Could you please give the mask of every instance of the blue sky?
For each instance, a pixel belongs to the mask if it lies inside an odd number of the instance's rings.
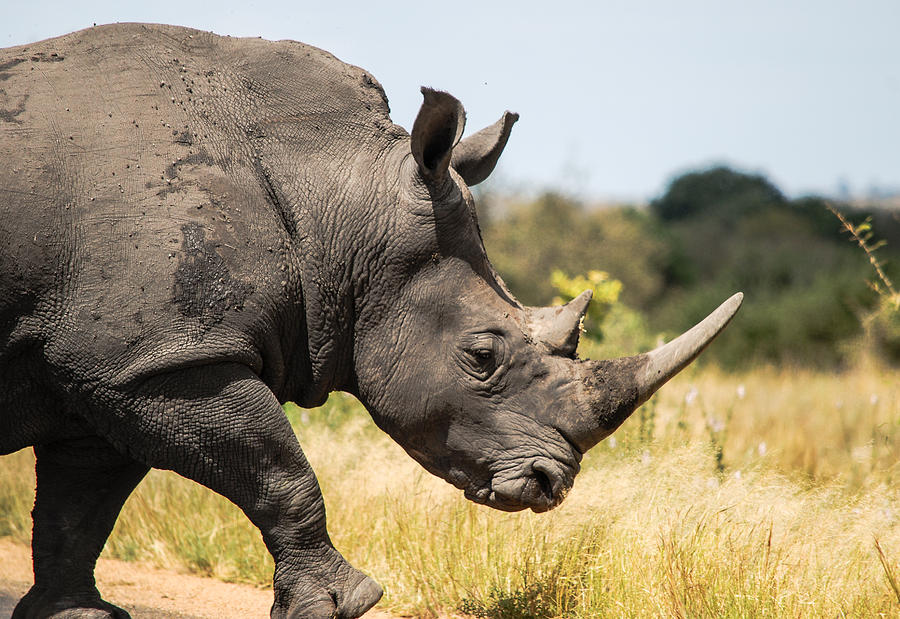
[[[3,10],[0,41],[4,47],[59,35],[98,23],[137,21],[173,23],[235,36],[295,39],[316,45],[370,71],[385,86],[395,122],[409,129],[421,101],[420,84],[450,91],[466,105],[470,133],[495,120],[507,108],[522,115],[491,184],[498,189],[554,188],[598,200],[647,200],[660,193],[674,173],[719,162],[766,174],[788,194],[833,193],[841,182],[860,195],[875,187],[900,189],[900,3],[896,0],[799,1],[657,0],[558,2],[341,2],[171,2],[55,2],[18,3],[15,11]]]

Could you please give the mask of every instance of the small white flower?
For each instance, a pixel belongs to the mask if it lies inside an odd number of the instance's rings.
[[[738,480],[741,479],[741,472],[740,470],[736,470],[733,474],[733,477]]]
[[[698,390],[695,386],[691,386],[686,394],[684,399],[686,405],[690,406],[696,399],[698,395]]]
[[[725,428],[725,424],[723,420],[711,416],[707,418],[707,425],[710,430],[715,433],[722,432]]]
[[[767,445],[765,441],[761,441],[763,442],[760,442],[757,449],[759,456],[764,456],[767,452]]]
[[[870,397],[870,404],[874,406],[877,405],[879,400],[879,396],[875,393],[872,393]]]
[[[608,438],[607,443],[609,448],[611,449],[615,449],[617,444],[616,437],[612,436]]]
[[[746,390],[744,384],[739,384],[736,389],[736,393],[739,400],[744,398],[746,394]]]

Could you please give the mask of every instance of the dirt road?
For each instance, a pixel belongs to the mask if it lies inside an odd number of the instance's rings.
[[[272,592],[245,585],[230,584],[215,580],[151,567],[137,563],[130,563],[109,559],[100,559],[96,571],[98,586],[106,599],[128,610],[134,619],[239,619],[268,617],[272,599]],[[32,579],[30,547],[0,537],[0,618],[9,618],[18,599],[27,591]],[[399,619],[395,616],[374,609],[365,615],[365,619]]]

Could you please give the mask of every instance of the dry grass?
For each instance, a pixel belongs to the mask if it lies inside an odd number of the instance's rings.
[[[743,617],[896,616],[900,611],[900,494],[900,383],[892,372],[869,367],[838,375],[760,369],[741,375],[724,375],[713,369],[691,370],[676,379],[607,441],[586,457],[583,471],[563,506],[548,514],[504,514],[467,503],[455,489],[425,473],[363,416],[348,397],[338,396],[324,409],[308,412],[289,409],[305,451],[322,481],[334,543],[349,559],[385,585],[387,606],[419,616],[461,609],[475,615],[503,618],[548,617]],[[273,568],[256,532],[232,504],[173,474],[153,472],[129,501],[105,552],[116,557],[147,559],[233,580],[267,584]],[[0,533],[28,539],[32,465],[30,453],[23,452],[0,459]]]

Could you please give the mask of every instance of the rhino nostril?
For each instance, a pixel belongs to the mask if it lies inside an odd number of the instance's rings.
[[[538,484],[542,494],[549,500],[553,501],[559,483],[555,476],[544,465],[534,464],[532,470],[532,476]]]
[[[553,499],[552,485],[550,481],[544,473],[540,471],[535,471],[534,475],[540,487],[542,494],[549,499]]]

